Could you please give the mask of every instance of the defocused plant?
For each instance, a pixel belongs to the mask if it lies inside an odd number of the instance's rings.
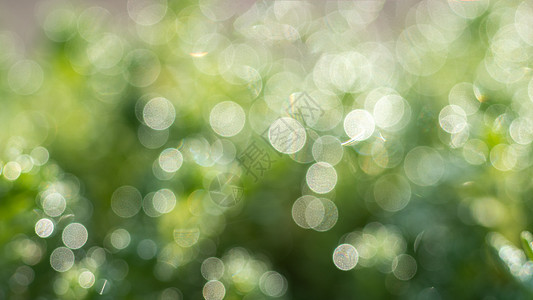
[[[209,0],[192,1],[128,0],[124,15],[114,14],[102,7],[68,3],[42,2],[36,7],[43,34],[35,49],[24,50],[19,37],[9,31],[0,32],[0,287],[0,299],[177,299],[202,298],[209,299],[433,299],[466,298],[529,299],[533,292],[533,237],[527,230],[520,235],[525,251],[515,248],[519,231],[531,227],[531,178],[533,130],[533,85],[531,66],[533,4],[520,1],[487,1],[423,0],[405,8],[395,1],[259,1],[252,3]],[[493,252],[507,271],[496,268],[487,249]]]

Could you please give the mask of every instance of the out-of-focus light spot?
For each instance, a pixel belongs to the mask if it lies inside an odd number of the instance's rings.
[[[248,123],[250,127],[255,133],[260,135],[264,133],[274,121],[278,118],[278,114],[276,114],[273,110],[269,108],[268,103],[264,99],[260,98],[253,102],[249,108],[248,113]]]
[[[166,17],[159,23],[151,25],[145,25],[137,24],[135,27],[138,36],[145,42],[151,45],[165,45],[169,43],[174,39],[176,34],[179,29],[177,24],[181,24],[183,19],[179,18],[175,15],[173,10],[169,10]]]
[[[329,91],[316,90],[308,93],[306,92],[296,92],[291,94],[284,110],[301,121],[307,128],[311,128],[322,132],[330,130],[334,128],[342,121],[342,117],[344,114],[344,108],[337,95]]]
[[[312,154],[315,161],[320,162],[324,162],[328,163],[333,166],[340,162],[343,156],[343,148],[340,141],[335,137],[327,135],[319,138],[314,142],[312,149]]]
[[[338,219],[338,211],[336,205],[331,200],[323,198],[317,198],[311,195],[304,195],[295,201],[292,207],[292,218],[297,225],[305,229],[311,228],[319,232],[327,231],[335,225]]]
[[[153,205],[155,210],[162,214],[171,212],[174,208],[176,204],[176,197],[174,193],[170,190],[168,189],[162,189],[155,192],[152,199],[153,203]]]
[[[414,75],[421,76],[427,76],[433,74],[442,68],[446,60],[448,53],[448,46],[446,40],[440,31],[434,26],[426,24],[416,24],[404,30],[400,35],[396,44],[396,52],[400,65],[408,72]]]
[[[429,287],[423,290],[418,293],[417,300],[441,300],[443,299],[436,288],[434,287]],[[478,1],[476,0],[469,0],[472,1]]]
[[[87,252],[87,257],[91,259],[92,259],[93,265],[95,267],[99,267],[99,266],[103,265],[106,260],[106,251],[105,249],[100,247],[95,246],[90,248]]]
[[[311,201],[307,207],[305,214],[307,223],[315,230],[320,232],[324,232],[329,230],[334,227],[338,219],[338,210],[335,204],[331,200],[324,198],[319,198]]]
[[[181,291],[179,289],[172,287],[170,288],[168,288],[162,291],[158,300],[181,300],[183,299],[183,295]]]
[[[251,257],[248,253],[239,251],[230,256],[224,256],[224,261],[227,267],[227,273],[231,279],[231,283],[240,293],[249,293],[256,288],[261,275],[267,270],[265,265],[262,262]]]
[[[67,225],[63,231],[62,236],[63,243],[69,248],[74,249],[78,249],[82,247],[87,241],[88,237],[88,232],[84,225],[77,223],[72,223]]]
[[[222,77],[227,81],[233,84],[242,84],[244,80],[253,78],[258,79],[257,74],[251,76],[251,78],[245,74],[249,72],[254,73],[251,69],[261,72],[259,71],[269,68],[265,65],[270,62],[270,54],[267,50],[260,47],[253,47],[246,43],[240,43],[236,44],[228,41],[228,45],[225,50],[222,51],[219,59],[218,68],[221,72]],[[287,87],[287,85],[285,85],[279,88]],[[251,89],[257,91],[254,87]],[[274,74],[271,78],[275,76]]]
[[[111,262],[109,266],[110,270],[109,275],[113,280],[119,281],[123,280],[128,274],[129,270],[129,266],[127,262],[125,260],[121,259],[116,259]]]
[[[514,168],[517,164],[518,160],[517,154],[514,148],[506,144],[498,144],[491,149],[490,154],[490,161],[493,167],[501,171],[508,171]]]
[[[475,221],[481,225],[487,227],[495,227],[501,225],[505,219],[508,213],[506,207],[499,201],[493,198],[478,198],[471,202],[470,209],[473,217]]]
[[[23,95],[29,95],[34,93],[38,91],[42,85],[44,77],[44,73],[40,65],[34,61],[28,60],[21,60],[13,65],[10,69],[7,75],[8,84],[13,91],[18,94]]]
[[[468,139],[470,135],[470,130],[468,126],[464,126],[466,127],[461,131],[456,133],[452,133],[450,136],[450,139],[448,143],[452,149],[455,149],[463,147],[468,140]]]
[[[487,146],[483,141],[476,139],[468,140],[463,147],[463,156],[467,162],[473,165],[479,165],[485,163],[489,154],[489,150]]]
[[[219,69],[220,57],[218,54],[229,45],[231,44],[230,40],[224,35],[216,33],[206,34],[194,38],[194,41],[191,41],[192,45],[188,46],[185,51],[188,51],[194,65],[200,72],[212,76],[219,76],[221,70]]]
[[[124,59],[127,68],[125,71],[124,75],[127,81],[132,85],[136,87],[147,87],[156,81],[161,71],[161,64],[157,55],[151,51],[146,49],[137,49],[128,53]]]
[[[141,207],[142,196],[139,191],[135,188],[131,186],[122,186],[115,190],[111,198],[111,207],[114,213],[123,218],[129,218],[134,216],[140,211]]]
[[[209,186],[209,195],[212,201],[219,206],[224,207],[231,207],[236,205],[243,199],[243,195],[244,191],[240,181],[240,177],[234,174],[230,173],[222,173],[213,178]]]
[[[298,92],[302,80],[300,76],[294,73],[287,71],[281,71],[283,72],[278,72],[269,77],[265,84],[264,91],[264,100],[272,111],[279,113],[279,112],[288,108],[286,105],[290,103],[290,98],[288,102],[286,97],[290,97],[292,93]]]
[[[44,250],[37,242],[30,239],[25,238],[18,241],[17,246],[17,251],[20,255],[24,263],[30,265],[35,265],[41,261]]]
[[[231,141],[224,139],[218,139],[211,144],[211,154],[213,158],[217,164],[226,165],[234,161],[237,152],[235,146]]]
[[[309,227],[313,228],[317,226],[321,223],[324,218],[325,213],[325,209],[324,206],[320,200],[321,199],[312,199],[307,205],[305,211],[305,219],[306,223]]]
[[[167,1],[165,0],[149,1],[151,0],[128,0],[127,4],[127,8],[128,14],[133,21],[140,25],[149,26],[157,23],[161,21],[167,12]]]
[[[532,21],[533,13],[533,4],[527,1],[524,1],[516,8],[515,21],[514,25],[518,33],[524,42],[533,47],[533,19]]]
[[[186,247],[190,247],[194,245],[198,242],[200,235],[200,230],[197,228],[191,228],[187,229],[175,229],[174,232],[174,239],[179,246]]]
[[[313,79],[318,88],[325,90],[336,90],[347,93],[350,92],[355,93],[364,90],[368,85],[372,78],[372,67],[370,61],[363,55],[354,51],[350,51],[334,55],[330,54],[322,55],[321,58],[317,61],[313,70]]]
[[[385,0],[375,0],[369,3],[355,2],[343,2],[343,1],[336,3],[339,12],[345,19],[349,20],[351,24],[365,25],[373,21],[378,17],[384,6]]]
[[[333,257],[333,261],[336,267],[341,270],[346,271],[353,269],[357,264],[359,258],[359,254],[354,246],[349,244],[341,244],[334,250]]]
[[[122,58],[124,50],[123,43],[119,36],[109,33],[107,33],[102,35],[90,45],[87,49],[87,55],[89,60],[96,68],[103,69],[108,69],[117,65]]]
[[[105,103],[115,104],[119,101],[120,95],[124,92],[127,85],[127,81],[123,80],[122,76],[109,74],[109,75],[101,73],[97,76],[93,76],[89,77],[87,84],[90,89],[99,100]],[[117,70],[120,70],[120,67],[115,67],[108,70],[102,70],[107,73],[107,72],[112,73]]]
[[[306,214],[307,208],[309,205],[313,200],[317,200],[317,198],[311,195],[304,195],[296,200],[293,205],[292,208],[292,217],[295,223],[299,226],[305,229],[311,228],[310,227],[310,226],[307,222],[306,218]]]
[[[269,271],[264,273],[261,277],[259,281],[259,286],[261,291],[266,295],[270,297],[281,297],[286,293],[288,286],[287,280],[284,277],[284,276],[274,271]]]
[[[69,249],[65,247],[57,247],[52,253],[50,257],[50,261],[51,267],[55,270],[59,272],[65,272],[69,270],[74,264],[75,258],[74,253]]]
[[[455,85],[450,91],[448,97],[450,105],[455,105],[461,107],[464,111],[466,115],[471,115],[477,112],[480,106],[481,102],[477,99],[474,86],[471,83],[463,82]]]
[[[78,26],[78,32],[82,38],[88,41],[94,42],[100,37],[100,33],[104,31],[106,24],[112,17],[110,13],[107,9],[101,7],[96,6],[85,9],[80,15],[79,14],[77,28]]]
[[[313,153],[313,146],[315,142],[319,137],[319,136],[314,130],[308,129],[306,131],[307,136],[306,138],[306,142],[300,151],[296,153],[292,154],[289,155],[290,158],[295,161],[302,164],[306,164],[309,163],[314,162]],[[316,149],[320,151],[322,150],[318,149]]]
[[[176,260],[183,257],[182,255],[178,256],[177,259],[175,259],[168,257],[168,253],[166,257],[165,255],[165,260],[158,261],[155,265],[153,269],[154,269],[154,274],[158,280],[160,280],[169,281],[173,274],[174,274],[176,266],[179,264]],[[171,251],[165,251],[165,250],[168,246],[164,248],[162,253],[169,252]],[[160,252],[160,257],[162,256]]]
[[[154,130],[147,126],[141,124],[138,129],[137,135],[140,143],[145,147],[149,149],[156,149],[164,145],[167,141],[169,137],[169,129],[161,130]]]
[[[324,194],[330,192],[335,186],[337,182],[337,174],[333,166],[328,163],[323,162],[319,162],[312,165],[308,170],[306,174],[306,180],[307,184],[311,190],[319,194]]]
[[[22,155],[21,155],[16,158],[16,162],[20,165],[21,169],[21,173],[27,173],[31,171],[34,165],[33,166],[33,161],[29,155],[24,154]]]
[[[404,127],[407,123],[410,117],[411,113],[410,107],[408,103],[405,99],[398,95],[385,95],[378,100],[374,106],[373,113],[373,117],[377,126],[384,129],[391,130],[400,129]]]
[[[405,281],[409,280],[415,276],[417,269],[417,265],[416,261],[412,256],[405,254],[401,254],[396,257],[393,261],[392,266],[393,273],[397,279]]]
[[[168,148],[164,150],[163,150],[160,155],[158,160],[160,168],[166,172],[172,173],[178,171],[181,166],[183,162],[183,156],[179,150],[174,148]]]
[[[15,60],[18,55],[23,52],[23,43],[20,37],[16,34],[10,31],[2,30],[0,33],[0,42],[3,46],[2,54],[1,52],[0,57],[0,65],[7,65],[11,62]]]
[[[203,277],[207,280],[219,280],[224,274],[224,268],[225,270],[224,263],[219,258],[213,257],[211,257],[204,260],[201,266],[201,273]]]
[[[224,298],[226,291],[224,286],[221,282],[216,280],[211,280],[213,281],[209,281],[204,285],[202,293],[205,300],[221,300]]]
[[[329,230],[334,227],[334,226],[337,222],[338,218],[338,211],[337,207],[334,202],[328,199],[322,198],[320,198],[325,210],[324,217],[321,223],[317,226],[313,227],[313,229],[320,232],[324,232]]]
[[[457,1],[447,1],[450,7],[455,13],[461,17],[468,19],[474,19],[480,16],[488,9],[489,5],[489,0],[459,0]]]
[[[68,8],[59,8],[52,11],[47,15],[42,25],[46,35],[52,40],[58,42],[63,42],[68,40],[72,37],[74,33],[73,29],[76,16],[73,10]]]
[[[387,174],[378,179],[374,185],[374,194],[375,200],[381,208],[387,211],[393,212],[401,210],[409,203],[411,196],[411,188],[408,181],[402,176],[391,174]]]
[[[242,85],[247,87],[250,96],[254,99],[258,97],[263,87],[263,83],[261,75],[257,70],[249,66],[243,66],[232,71],[235,73],[235,81]]]
[[[372,176],[378,175],[384,171],[384,169],[382,168],[374,162],[373,157],[369,155],[361,155],[357,158],[357,162],[361,170],[365,173]],[[371,154],[371,144],[363,144],[359,149],[360,153],[364,153],[365,154],[370,152]]]
[[[353,232],[348,234],[344,242],[354,245],[358,251],[359,257],[358,264],[364,267],[369,267],[373,266],[377,263],[390,263],[395,256],[400,253],[396,253],[398,250],[393,243],[397,241],[395,238],[392,242],[393,248],[391,252],[384,248],[389,246],[389,244],[381,245],[381,240],[376,236],[376,232],[373,230],[368,230],[366,226],[364,232]],[[385,229],[383,236],[387,237],[388,232],[385,226],[378,229]]]
[[[362,141],[367,139],[373,134],[375,127],[375,123],[373,118],[371,114],[365,110],[360,109],[356,109],[347,114],[344,120],[344,130],[346,134],[347,134],[351,141]]]
[[[406,156],[404,162],[404,170],[408,178],[414,183],[421,186],[428,186],[436,184],[443,176],[445,168],[444,161],[438,152],[432,148],[424,146],[413,148]]]
[[[38,166],[42,166],[43,165],[48,161],[49,157],[49,153],[47,149],[39,146],[35,148],[31,151],[30,155],[34,164]]]
[[[376,140],[372,145],[371,149],[371,153],[373,161],[381,168],[393,168],[397,166],[402,162],[403,158],[404,149],[401,143],[394,141],[390,141]]]
[[[484,113],[483,118],[486,125],[490,126],[492,130],[498,133],[502,133],[505,127],[503,126],[509,121],[507,111],[508,111],[508,107],[502,104],[493,104],[487,108]]]
[[[95,281],[95,277],[93,273],[90,271],[85,269],[85,270],[81,272],[78,278],[78,282],[81,287],[86,289],[90,288],[94,285]]]
[[[192,52],[188,54],[191,56],[197,58],[203,57],[209,53],[207,52]]]
[[[224,137],[229,137],[234,136],[241,132],[244,126],[245,122],[246,116],[244,111],[240,105],[232,101],[224,101],[214,106],[210,113],[209,123],[214,131],[218,134]]]
[[[137,247],[137,252],[140,258],[147,260],[152,259],[157,253],[157,246],[155,242],[153,240],[149,239],[145,239],[140,242],[139,243]]]
[[[56,295],[65,295],[69,290],[69,282],[65,279],[62,277],[57,277],[53,283],[53,289]]]
[[[155,192],[151,192],[145,196],[142,202],[142,208],[145,213],[147,216],[155,218],[155,217],[159,217],[162,213],[157,210],[156,209],[154,205],[154,198]]]
[[[346,92],[361,92],[368,84],[372,76],[370,63],[366,57],[355,51],[349,51],[351,52],[346,52],[339,55],[335,55],[329,68],[329,75],[334,86],[341,91]]]
[[[204,16],[205,16],[212,21],[224,21],[228,19],[233,16],[238,9],[238,3],[232,2],[228,2],[221,0],[199,0],[198,4]]]
[[[3,171],[3,175],[7,180],[12,181],[18,179],[21,174],[22,170],[22,169],[19,163],[15,162],[11,161],[13,162],[9,162],[5,165],[4,166]]]
[[[34,271],[31,267],[27,266],[23,265],[25,266],[18,267],[15,272],[11,278],[11,280],[13,280],[20,285],[25,287],[30,285],[33,281],[35,276],[35,272]]]
[[[149,101],[145,106],[143,110],[143,119],[146,125],[151,128],[155,130],[162,130],[166,129],[171,126],[174,122],[175,118],[175,111],[174,107],[170,101],[166,99],[161,97],[157,97]]]
[[[56,217],[62,214],[64,211],[66,207],[66,201],[64,197],[60,194],[56,192],[47,195],[43,201],[42,205],[43,207],[44,212],[51,217]]]
[[[246,269],[248,263],[252,262],[250,255],[246,249],[238,247],[239,248],[233,248],[226,252],[222,259],[225,264],[226,268],[226,273],[232,276],[236,275],[242,272]]]
[[[54,225],[52,221],[51,220],[46,218],[41,218],[43,219],[38,220],[35,225],[35,231],[38,236],[42,238],[44,238],[48,237],[52,234],[54,229]]]
[[[454,105],[448,105],[441,110],[439,114],[439,123],[442,129],[447,132],[452,134],[461,132],[465,129],[468,124],[466,118],[466,114],[462,108],[458,106]]]
[[[112,232],[110,236],[110,241],[112,246],[116,249],[120,250],[125,248],[129,245],[131,241],[131,237],[129,232],[126,229],[120,228]]]
[[[519,144],[526,145],[530,144],[533,140],[533,122],[530,118],[522,117],[514,120],[511,124],[509,131],[511,137],[515,142]]]
[[[187,160],[193,160],[197,164],[204,167],[210,167],[214,165],[214,157],[211,152],[212,150],[211,145],[204,137],[200,136],[190,137],[183,140],[183,146],[179,149],[181,149],[182,153]]]
[[[292,154],[297,152],[302,149],[305,144],[306,140],[306,132],[304,127],[296,120],[292,118],[288,117],[284,117],[278,119],[271,124],[268,131],[268,138],[272,146],[279,152],[287,154]]]

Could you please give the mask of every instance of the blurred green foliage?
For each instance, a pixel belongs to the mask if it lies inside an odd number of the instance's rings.
[[[533,7],[528,1],[420,1],[392,20],[397,5],[383,0],[327,2],[263,1],[256,2],[129,0],[123,15],[83,3],[40,2],[37,10],[43,36],[35,48],[23,53],[20,38],[8,30],[0,33],[0,299],[371,299],[530,299],[533,289],[532,239],[530,230],[533,123],[533,86],[530,67],[533,39]],[[243,159],[254,142],[273,162],[255,176],[249,173]],[[291,127],[288,149],[277,144],[272,124],[286,117],[296,119],[299,130]],[[302,115],[297,99],[303,95],[316,102],[320,117]],[[71,223],[81,223],[87,232],[64,230]]]

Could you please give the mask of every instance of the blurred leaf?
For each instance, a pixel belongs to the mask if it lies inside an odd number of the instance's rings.
[[[523,249],[526,255],[529,260],[533,261],[533,235],[531,232],[527,231],[523,231],[520,236]]]

